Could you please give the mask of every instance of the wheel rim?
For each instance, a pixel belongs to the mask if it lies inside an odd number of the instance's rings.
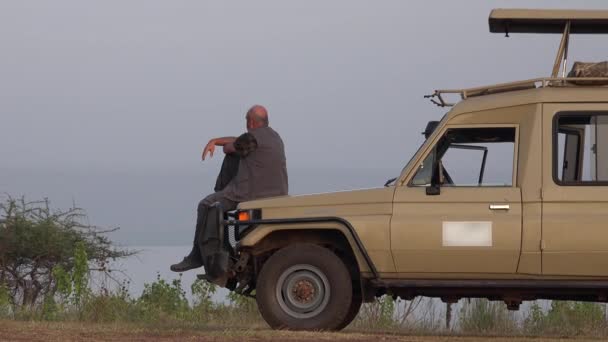
[[[330,288],[328,279],[320,269],[314,266],[305,264],[300,264],[287,268],[281,275],[278,280],[276,290],[276,296],[279,304],[285,313],[295,318],[310,318],[316,316],[326,308],[330,298]]]

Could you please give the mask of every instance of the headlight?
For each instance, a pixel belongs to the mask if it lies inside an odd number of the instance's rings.
[[[260,220],[262,216],[261,209],[248,209],[246,210],[237,210],[233,216],[234,220],[228,223],[234,227],[234,238],[235,242],[238,241],[245,235],[255,227],[255,224],[248,223],[252,221]],[[240,222],[248,222],[244,224]]]
[[[262,215],[261,214],[261,209],[248,209],[244,210],[237,210],[235,214],[235,219],[238,221],[249,221],[260,220]]]
[[[252,216],[250,211],[239,211],[237,215],[237,220],[240,221],[250,221]]]

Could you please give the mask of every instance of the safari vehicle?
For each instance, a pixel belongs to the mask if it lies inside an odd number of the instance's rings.
[[[455,302],[461,298],[478,297],[504,301],[509,309],[517,310],[523,300],[548,299],[608,302],[608,74],[583,78],[576,71],[565,77],[570,34],[608,33],[608,11],[586,11],[497,9],[491,12],[489,19],[490,32],[507,33],[563,33],[551,77],[468,89],[437,90],[429,98],[438,105],[451,108],[439,122],[429,124],[427,138],[396,179],[383,188],[265,199],[241,203],[237,211],[224,216],[217,207],[217,249],[211,251],[205,260],[206,278],[241,294],[255,296],[261,315],[272,328],[323,330],[342,329],[352,321],[363,303],[385,294],[411,299],[417,296],[439,297],[446,302]],[[462,98],[456,105],[447,102],[449,95]]]

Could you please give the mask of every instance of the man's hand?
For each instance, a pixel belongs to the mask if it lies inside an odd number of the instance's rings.
[[[205,147],[202,154],[202,160],[206,160],[205,159],[208,153],[212,158],[215,151],[216,141],[215,139],[211,139]]]
[[[203,159],[204,161],[208,154],[212,158],[215,151],[215,147],[218,146],[223,146],[232,145],[236,139],[235,137],[222,137],[220,138],[215,138],[210,140],[205,147],[202,154],[202,161]],[[225,153],[231,153],[226,151],[230,151],[230,146],[227,146],[229,147],[224,149]]]

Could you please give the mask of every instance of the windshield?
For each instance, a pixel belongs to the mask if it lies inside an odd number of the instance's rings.
[[[423,148],[429,139],[425,139],[421,144],[416,151],[405,165],[403,169],[401,170],[401,174],[405,171],[412,162],[412,161],[416,159],[416,158]],[[439,123],[437,126],[437,128],[443,125],[447,117],[447,113],[445,114],[444,114]],[[433,136],[432,133],[430,137],[429,135],[429,138]]]

